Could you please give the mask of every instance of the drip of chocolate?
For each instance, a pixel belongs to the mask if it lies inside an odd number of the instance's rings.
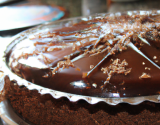
[[[132,15],[121,15],[113,16],[113,15],[101,17],[86,21],[83,21],[72,26],[37,34],[22,41],[13,48],[8,56],[9,60],[8,64],[12,71],[23,78],[36,84],[52,89],[75,94],[99,97],[128,97],[150,95],[159,94],[160,88],[160,48],[160,14],[148,14],[144,15],[136,14]]]

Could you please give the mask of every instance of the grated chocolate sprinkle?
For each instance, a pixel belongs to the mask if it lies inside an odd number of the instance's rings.
[[[118,74],[122,74],[126,75],[130,73],[132,68],[126,68],[127,65],[128,67],[128,62],[127,64],[126,60],[123,60],[121,63],[120,59],[115,59],[112,64],[111,63],[108,67],[104,68],[101,68],[101,72],[102,70],[104,74],[108,74],[108,76],[105,82],[105,83],[109,83],[109,79],[110,80],[112,75],[116,73]]]
[[[90,69],[93,69],[94,67],[94,65],[90,65]]]
[[[64,68],[74,67],[72,68],[76,67],[74,65],[69,58],[65,61],[60,61],[57,63],[57,67],[54,68],[52,72],[54,75],[56,72],[57,71],[61,68],[66,69]]]
[[[142,75],[138,78],[141,79],[151,78],[151,76],[150,75],[146,73],[142,73]]]
[[[153,59],[157,59],[156,55],[155,57],[154,55]]]

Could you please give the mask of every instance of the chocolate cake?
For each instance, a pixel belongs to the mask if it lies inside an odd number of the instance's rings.
[[[8,64],[12,71],[21,77],[31,82],[47,88],[75,94],[99,97],[129,97],[149,95],[159,94],[160,86],[159,74],[160,56],[160,51],[159,49],[160,45],[159,22],[160,24],[159,14],[120,15],[115,16],[97,17],[90,20],[81,22],[68,27],[64,27],[56,30],[51,30],[33,35],[17,44],[11,51],[8,56],[9,60],[9,64]]]
[[[58,28],[53,28],[43,29],[25,37],[7,49],[6,54],[6,63],[12,72],[31,83],[39,86],[53,90],[60,91],[67,94],[77,95],[91,98],[106,98],[110,99],[115,98],[129,98],[158,95],[160,92],[160,81],[159,77],[160,71],[160,16],[159,11],[133,11],[133,12],[110,14],[102,14],[86,18],[82,21],[72,24],[67,24]],[[57,99],[47,92],[43,95],[40,91],[33,90],[29,90],[27,86],[20,86],[18,81],[13,81],[6,77],[5,78],[5,86],[3,96],[9,100],[13,108],[19,114],[26,120],[34,124],[159,124],[160,114],[159,104],[147,101],[135,106],[129,104],[123,103],[114,106],[98,101],[95,105],[90,104],[81,98],[79,101],[73,102],[65,97],[67,96]],[[139,104],[138,100],[135,104]]]

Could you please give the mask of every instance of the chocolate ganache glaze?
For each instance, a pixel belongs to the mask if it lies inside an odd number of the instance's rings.
[[[8,55],[9,60],[8,64],[13,72],[25,79],[41,86],[61,91],[75,94],[99,97],[128,97],[149,95],[160,94],[160,15],[155,13],[155,14],[118,15],[116,16],[112,15],[101,17],[96,17],[93,19],[75,24],[71,26],[45,32],[45,31],[31,36],[15,45],[14,47]]]

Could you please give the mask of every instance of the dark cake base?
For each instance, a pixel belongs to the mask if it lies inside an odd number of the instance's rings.
[[[124,103],[119,104],[115,106],[111,106],[105,103],[101,102],[97,104],[93,105],[89,104],[85,101],[81,100],[77,102],[71,102],[66,98],[55,99],[50,95],[40,95],[37,90],[29,90],[24,86],[19,87],[16,83],[17,82],[10,81],[8,77],[5,77],[5,87],[3,93],[5,97],[9,99],[14,110],[26,120],[36,125],[83,125],[81,124],[88,125],[115,125],[132,124],[132,125],[136,124],[144,125],[142,124],[149,125],[156,125],[160,124],[160,104],[158,104],[151,102],[144,102],[138,105],[131,105]]]

